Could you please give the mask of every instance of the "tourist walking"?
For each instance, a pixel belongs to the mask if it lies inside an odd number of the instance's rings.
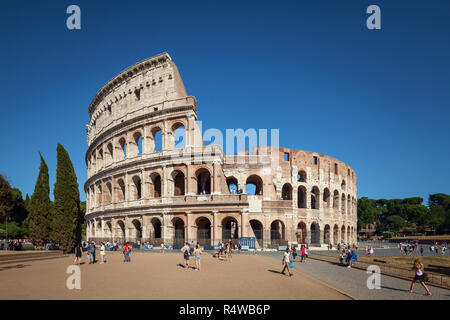
[[[105,260],[106,248],[104,242],[101,242],[100,254],[100,258],[101,260],[100,264],[103,264],[107,261]]]
[[[124,258],[124,262],[130,262],[130,259],[131,247],[128,242],[124,244],[123,250]]]
[[[293,246],[292,251],[293,260],[295,261],[295,260],[297,256],[297,251],[295,246]]]
[[[424,252],[423,246],[420,246],[420,255],[423,256],[423,250]]]
[[[86,248],[86,254],[87,252],[86,256],[88,263],[88,264],[92,264],[93,263],[91,250],[91,246],[89,243]]]
[[[194,251],[194,257],[196,270],[199,271],[200,269],[200,264],[201,252],[200,247],[197,243],[195,250]]]
[[[183,252],[184,265],[184,269],[185,268],[189,269],[189,258],[190,252],[189,254],[190,248],[189,244],[190,243],[186,242],[184,247],[180,250]]]
[[[82,255],[82,249],[80,243],[77,243],[76,247],[75,248],[75,259],[74,264],[76,265],[80,264]]]
[[[284,253],[283,256],[282,260],[282,264],[283,268],[281,272],[284,276],[285,274],[285,273],[286,268],[290,276],[294,275],[290,273],[290,266],[289,266],[291,262],[289,250],[289,246]]]
[[[226,247],[226,249],[225,253],[227,258],[230,258],[230,262],[232,258],[231,247],[229,242]]]
[[[303,245],[302,244],[301,251],[301,262],[306,262],[306,259],[307,255],[306,257],[307,252],[306,247]]]
[[[95,263],[96,261],[96,246],[94,242],[92,241],[90,246],[90,250],[92,257],[92,263]]]
[[[414,287],[416,282],[418,282],[424,287],[427,292],[426,295],[431,295],[431,293],[425,283],[426,282],[428,278],[425,272],[424,271],[424,267],[420,259],[415,259],[414,262],[412,270],[413,270],[415,274],[413,280],[412,280],[410,289],[407,293],[412,293]]]

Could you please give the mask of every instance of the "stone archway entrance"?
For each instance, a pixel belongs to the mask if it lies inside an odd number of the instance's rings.
[[[237,244],[239,236],[238,223],[236,219],[232,217],[227,217],[222,220],[222,240],[225,244],[231,240],[232,243]]]
[[[197,229],[197,242],[202,246],[210,246],[211,244],[211,223],[208,218],[203,217],[199,217],[201,218],[198,218],[196,223]]]

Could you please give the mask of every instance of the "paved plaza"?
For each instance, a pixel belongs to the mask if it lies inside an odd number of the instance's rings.
[[[74,262],[72,256],[58,259],[26,262],[9,265],[0,265],[0,282],[2,286],[0,293],[0,299],[195,299],[261,299],[265,300],[288,299],[349,299],[349,297],[315,279],[295,268],[293,277],[284,276],[279,273],[281,269],[281,254],[278,260],[259,255],[234,255],[232,262],[219,260],[206,253],[202,257],[202,270],[185,269],[178,265],[183,262],[181,253],[149,253],[133,252],[130,264],[123,262],[122,254],[109,252],[107,263],[102,265],[98,263],[93,265],[85,264],[81,265],[81,290],[70,290],[66,288],[66,280],[69,276],[65,269]],[[191,258],[191,264],[195,263]]]

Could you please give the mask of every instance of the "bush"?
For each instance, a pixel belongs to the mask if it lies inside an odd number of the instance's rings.
[[[393,234],[390,232],[384,232],[383,234],[383,238],[388,239],[392,238]]]

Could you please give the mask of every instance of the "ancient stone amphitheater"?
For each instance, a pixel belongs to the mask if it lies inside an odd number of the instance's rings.
[[[140,243],[179,245],[185,241],[194,241],[206,246],[215,245],[220,241],[236,241],[241,237],[256,237],[256,247],[272,247],[294,243],[307,243],[314,246],[340,242],[351,243],[356,242],[356,175],[353,169],[343,162],[331,157],[313,152],[275,147],[255,147],[251,153],[245,152],[227,157],[218,145],[204,145],[201,131],[197,123],[197,106],[195,97],[188,96],[177,68],[167,52],[140,62],[119,73],[99,90],[89,107],[90,120],[86,127],[88,148],[85,158],[89,176],[85,184],[87,237],[95,241],[110,240],[129,241]]]

